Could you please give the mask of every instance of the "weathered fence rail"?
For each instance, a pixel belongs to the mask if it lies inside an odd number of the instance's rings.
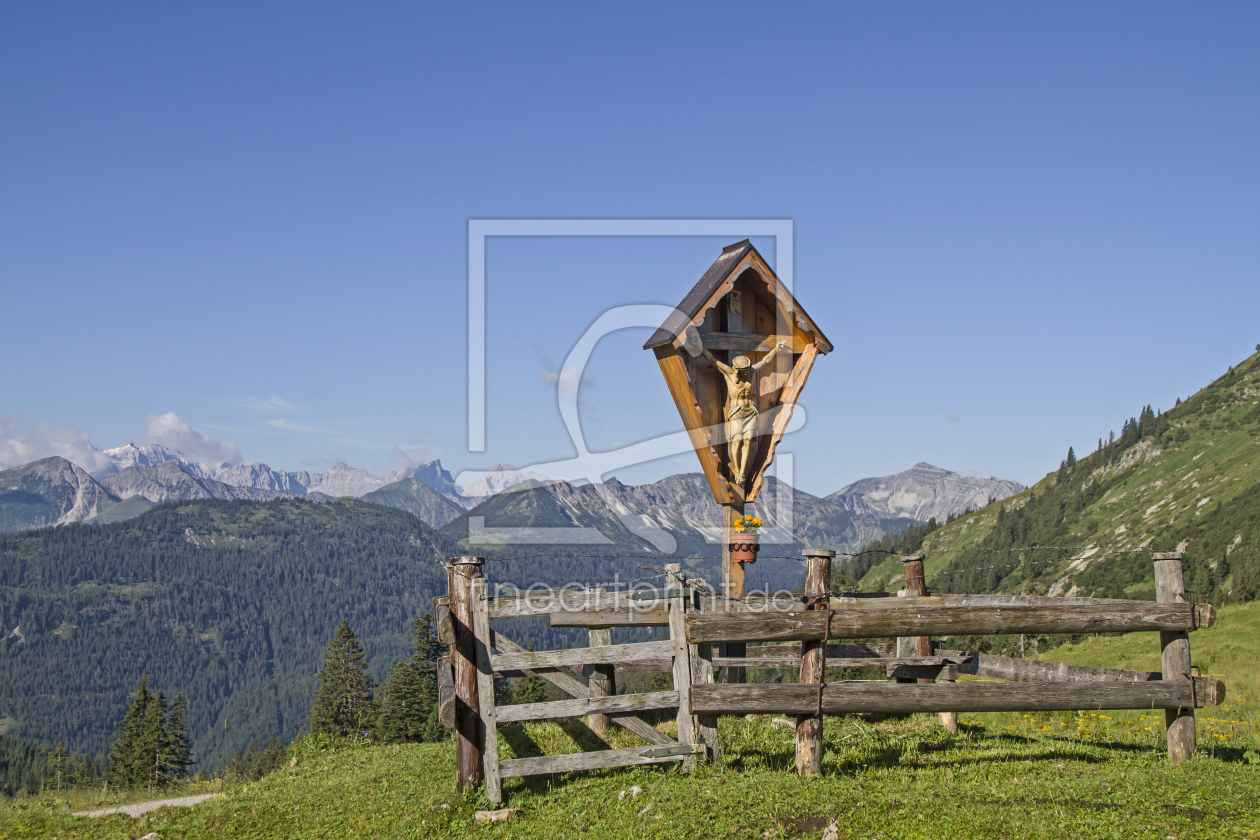
[[[454,558],[448,568],[449,596],[435,602],[439,639],[452,647],[450,660],[439,664],[439,717],[456,732],[459,787],[483,784],[491,801],[502,801],[503,778],[668,762],[721,761],[717,715],[777,712],[797,716],[797,771],[803,775],[820,772],[823,715],[934,712],[955,732],[957,712],[1165,709],[1170,760],[1177,763],[1194,754],[1194,709],[1223,702],[1226,686],[1216,678],[1191,675],[1189,633],[1214,624],[1214,608],[1186,600],[1179,553],[1155,555],[1157,601],[1022,596],[926,594],[921,557],[905,558],[907,588],[896,597],[830,595],[832,551],[809,550],[803,596],[750,594],[736,599],[690,590],[677,565],[668,566],[664,591],[612,592],[601,589],[492,594],[476,557]],[[932,636],[1158,631],[1164,664],[1161,672],[1130,671],[1034,661],[946,648]],[[616,724],[646,741],[645,746],[562,755],[499,759],[497,726],[520,721],[585,718],[595,735]],[[552,626],[587,628],[590,647],[531,652],[490,628],[492,618],[547,617]],[[533,675],[549,682],[571,699],[499,707],[494,700],[495,677]],[[617,694],[617,673],[664,671],[672,674],[672,690]],[[825,682],[827,668],[878,666],[896,683]],[[745,668],[799,669],[798,684],[737,684]],[[667,640],[612,645],[611,627],[668,627]],[[645,722],[637,712],[675,708],[676,739]],[[714,680],[722,669],[736,678],[725,685]],[[963,675],[1004,682],[956,682]],[[893,637],[899,642],[860,641]]]

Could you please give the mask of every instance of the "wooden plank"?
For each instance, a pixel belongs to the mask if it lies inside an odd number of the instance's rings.
[[[455,726],[455,699],[454,674],[450,656],[439,658],[437,668],[438,698],[439,712],[438,716],[439,722],[443,727],[453,730]]]
[[[828,714],[879,712],[895,714],[944,711],[965,712],[1099,710],[1189,707],[1193,700],[1200,705],[1214,705],[1224,701],[1224,684],[1213,678],[1196,678],[1193,698],[1189,681],[1134,683],[951,683],[929,684],[848,683],[828,684],[823,691],[823,711]],[[692,710],[697,713],[726,714],[770,713],[805,714],[814,711],[818,692],[815,686],[790,684],[718,685],[692,687]]]
[[[450,614],[450,600],[448,595],[433,598],[433,613],[438,641],[442,644],[449,646],[454,644],[454,627]]]
[[[693,745],[676,745],[673,755],[659,755],[660,747],[638,747],[634,748],[504,760],[500,763],[500,771],[503,778],[573,772],[689,760],[699,748]]]
[[[938,594],[926,596],[945,606],[1001,607],[1012,606],[1083,606],[1105,604],[1140,604],[1151,602],[1129,599],[1111,599],[1076,597],[1062,597],[991,594],[978,595],[972,594]]]
[[[671,656],[667,658],[650,659],[626,663],[619,663],[614,666],[616,673],[621,674],[646,673],[672,673],[673,660]]]
[[[856,657],[832,658],[829,654],[825,662],[828,668],[862,667],[919,666],[940,667],[970,661],[971,654],[964,654],[957,657],[936,656],[932,657],[890,657],[884,658]],[[739,664],[752,668],[798,668],[802,660],[799,652],[794,658],[788,656],[738,660]],[[714,657],[715,666],[729,665],[733,660]],[[828,651],[833,649],[829,646]]]
[[[676,348],[668,344],[658,348],[654,348],[657,360],[677,409],[681,417],[712,493],[719,504],[728,502],[730,498],[729,486],[723,474],[719,454],[711,442],[712,433],[705,430],[712,420],[698,410],[699,402],[688,378],[686,370]]]
[[[674,647],[670,640],[609,646],[596,649],[582,648],[525,652],[498,655],[491,657],[495,669],[531,669],[606,664],[658,658],[672,654]]]
[[[527,592],[493,596],[489,600],[489,614],[491,618],[504,618],[542,616],[557,613],[610,610],[649,609],[653,604],[632,601],[625,592],[609,592],[603,589],[561,589],[539,588]]]
[[[507,705],[498,707],[498,721],[502,723],[521,721],[579,717],[600,713],[633,712],[654,709],[679,707],[678,691],[661,691],[648,693],[605,696],[593,696],[586,698],[526,704]]]
[[[470,594],[474,615],[474,632],[476,640],[478,709],[480,714],[482,739],[481,749],[482,755],[483,778],[488,799],[493,803],[502,803],[502,794],[499,767],[497,721],[490,648],[492,635],[489,624],[487,605],[485,598],[486,584],[483,576],[472,579]]]
[[[1165,715],[1168,754],[1171,764],[1178,764],[1194,757],[1196,746],[1196,728],[1193,705],[1183,705],[1177,708],[1166,708]],[[1189,638],[1184,630],[1194,628],[1161,628],[1160,638],[1162,662],[1162,679],[1167,682],[1188,683],[1192,672]],[[1184,603],[1184,588],[1182,558],[1180,552],[1163,555],[1153,562],[1157,601],[1161,603]]]
[[[853,658],[888,658],[895,654],[895,643],[845,643],[845,644],[828,644],[826,655],[828,661]],[[792,658],[791,667],[798,665],[800,658],[800,645],[794,643],[780,644],[753,645],[748,647],[747,658],[751,660],[776,660]]]
[[[552,627],[578,627],[592,629],[602,629],[616,627],[633,627],[668,626],[668,607],[663,601],[643,609],[632,607],[576,612],[550,613],[550,623]]]
[[[831,638],[850,638],[929,635],[985,635],[1019,633],[1058,633],[1127,632],[1166,630],[1185,631],[1208,626],[1215,616],[1207,605],[1139,603],[1128,605],[1098,605],[1063,607],[947,607],[922,604],[927,598],[906,599],[902,603],[873,609],[840,609],[832,613],[830,632]],[[789,613],[700,613],[687,617],[688,642],[704,642],[817,640],[824,638],[826,614],[800,611]]]
[[[692,683],[689,652],[686,639],[685,616],[688,597],[678,597],[670,601],[670,638],[667,643],[672,649],[674,658],[673,677],[674,690],[678,693],[679,705],[677,716],[677,740],[680,745],[697,744],[696,725],[690,706]],[[682,589],[681,566],[676,564],[666,564],[667,582],[672,588]],[[694,758],[690,757],[684,762],[684,768],[694,768]]]
[[[659,745],[674,743],[669,737],[638,717],[632,715],[612,716],[612,722],[637,735],[652,744]],[[528,672],[550,683],[573,697],[584,698],[589,696],[589,690],[587,686],[566,674],[552,671]],[[499,633],[495,633],[493,646],[501,651],[514,653],[525,652],[524,648]]]
[[[452,560],[448,567],[448,582],[450,597],[450,609],[455,635],[455,643],[451,648],[455,693],[455,725],[457,788],[462,792],[480,785],[482,781],[480,718],[478,703],[477,654],[471,588],[472,579],[481,575],[479,558],[460,557]]]
[[[755,333],[717,332],[700,332],[704,347],[712,351],[718,350],[766,353],[773,349],[781,340],[788,344],[781,352],[802,353],[810,343],[796,335],[771,335]]]
[[[1148,682],[1161,679],[1161,672],[1134,671],[1075,665],[1057,662],[1025,660],[976,652],[938,650],[937,654],[951,659],[956,656],[966,656],[970,661],[958,664],[957,673],[1012,681],[1033,682],[1051,681],[1066,682],[1094,682],[1101,681],[1124,682]]]

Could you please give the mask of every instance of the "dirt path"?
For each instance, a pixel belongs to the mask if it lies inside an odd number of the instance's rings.
[[[190,807],[206,800],[221,795],[217,793],[193,796],[126,805],[88,812],[75,812],[73,816],[96,817],[121,813],[135,818],[162,807]]]

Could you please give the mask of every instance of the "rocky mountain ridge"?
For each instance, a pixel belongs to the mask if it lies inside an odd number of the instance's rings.
[[[588,550],[714,556],[720,552],[721,535],[720,510],[700,472],[672,476],[651,484],[631,486],[612,479],[600,485],[573,485],[566,482],[526,482],[499,494],[441,528],[443,535],[469,549],[528,545],[586,546]],[[792,488],[770,476],[751,511],[765,521],[761,542],[765,553],[786,554],[808,545],[848,550],[914,523],[907,518],[859,516],[829,501]]]
[[[1002,499],[1023,491],[1026,487],[1016,482],[994,477],[984,478],[964,476],[921,461],[908,470],[894,475],[860,480],[837,491],[825,498],[856,514],[879,518],[902,517],[924,522],[934,518],[941,523],[968,510],[979,510],[992,499]]]
[[[650,484],[631,486],[612,479],[602,484],[575,486],[502,464],[468,487],[459,487],[437,460],[380,476],[339,462],[324,473],[279,471],[259,463],[209,465],[198,463],[167,447],[129,445],[106,451],[113,463],[99,482],[69,461],[56,457],[0,473],[22,496],[0,493],[0,509],[5,517],[0,531],[82,521],[117,522],[165,502],[192,499],[267,501],[300,496],[313,501],[350,497],[405,510],[468,546],[525,543],[611,545],[670,554],[681,551],[706,553],[720,543],[719,510],[700,474],[675,475]],[[825,499],[769,481],[755,509],[767,522],[765,543],[789,546],[828,545],[845,551],[918,521],[983,504],[991,494],[1001,497],[1022,488],[1013,481],[968,478],[924,463],[901,474],[857,482]],[[531,535],[519,529],[543,529]]]

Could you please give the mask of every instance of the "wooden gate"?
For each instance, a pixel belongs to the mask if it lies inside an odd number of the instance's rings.
[[[1194,709],[1224,702],[1225,687],[1218,679],[1192,675],[1188,633],[1214,623],[1214,608],[1186,600],[1179,554],[1154,555],[1158,601],[992,595],[929,595],[923,583],[922,557],[906,557],[908,588],[897,595],[835,596],[830,591],[830,551],[806,551],[806,594],[728,597],[689,590],[677,564],[666,566],[666,588],[647,597],[596,589],[488,596],[481,558],[456,557],[449,566],[449,603],[439,605],[439,638],[452,646],[451,663],[440,668],[443,715],[455,729],[459,789],[483,783],[492,802],[502,802],[502,778],[670,762],[690,768],[698,758],[720,761],[717,715],[780,712],[797,716],[797,771],[803,775],[821,772],[822,716],[835,714],[940,712],[944,724],[956,712],[1128,709],[1165,709],[1169,756],[1174,763],[1192,756],[1195,748]],[[1159,631],[1164,671],[1149,673],[1046,663],[944,648],[930,636],[1030,633],[1131,632]],[[589,716],[601,716],[646,740],[646,747],[499,760],[497,725],[513,722]],[[554,626],[585,627],[591,631],[591,647],[531,652],[491,629],[490,619],[547,615]],[[528,704],[495,706],[495,676],[540,676],[573,699]],[[613,667],[669,671],[674,690],[622,695],[609,691],[606,676]],[[799,684],[716,684],[715,665],[737,674],[744,667],[800,667]],[[882,665],[894,683],[825,682],[826,666]],[[608,630],[620,626],[667,626],[667,640],[612,646]],[[677,709],[677,740],[671,739],[635,714],[648,709]],[[754,641],[744,657],[714,657],[713,645]],[[955,683],[961,673],[1006,681]],[[586,685],[573,676],[584,672],[592,679]],[[875,639],[898,637],[896,646]]]

